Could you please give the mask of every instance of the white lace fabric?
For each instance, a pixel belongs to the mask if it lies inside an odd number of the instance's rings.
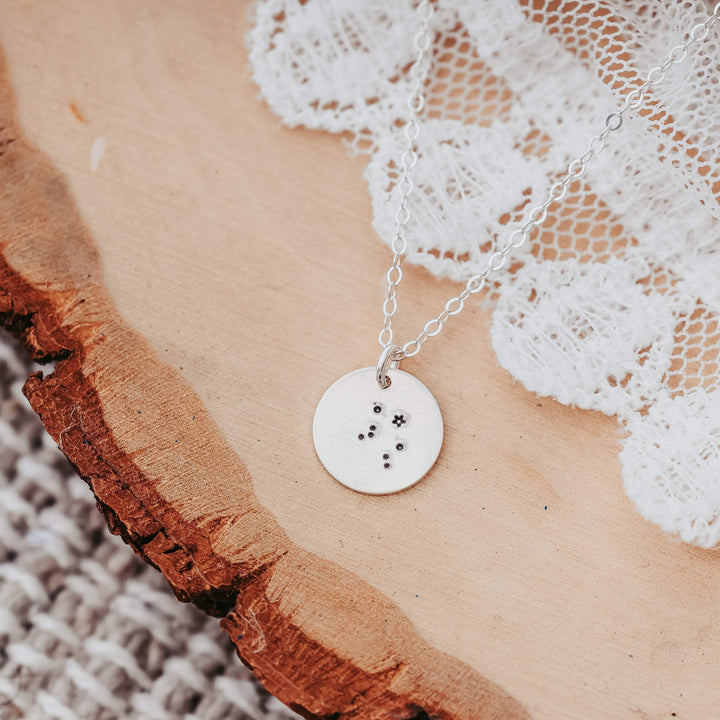
[[[720,287],[720,22],[682,64],[671,68],[664,83],[650,90],[642,107],[630,113],[561,204],[552,207],[547,220],[493,282],[484,299],[493,306],[492,343],[499,362],[528,389],[561,402],[617,416],[622,432],[621,459],[625,490],[643,516],[684,541],[708,548],[720,543],[720,367],[718,358]],[[438,0],[433,21],[433,49],[411,198],[407,261],[461,283],[484,269],[489,254],[502,246],[533,205],[543,202],[549,189],[633,88],[713,9],[705,0],[594,0],[552,3],[541,0]],[[399,160],[404,148],[403,129],[411,87],[407,71],[414,58],[413,39],[420,25],[410,0],[258,0],[248,41],[253,74],[267,102],[286,124],[350,134],[349,150],[370,156],[366,173],[377,234],[389,246],[393,237]]]

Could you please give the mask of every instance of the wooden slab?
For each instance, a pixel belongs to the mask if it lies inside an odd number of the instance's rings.
[[[227,1],[56,0],[7,3],[0,8],[0,40],[6,56],[0,91],[0,313],[35,358],[56,360],[54,372],[30,376],[25,391],[53,437],[92,488],[111,529],[163,572],[177,595],[218,616],[243,659],[277,697],[311,718],[580,719],[711,718],[720,700],[717,555],[670,542],[636,514],[621,490],[615,422],[605,416],[569,409],[527,393],[496,365],[488,340],[488,315],[473,307],[407,366],[434,391],[444,412],[447,438],[437,467],[419,486],[401,495],[374,498],[353,494],[326,476],[312,451],[311,424],[315,404],[332,379],[376,360],[382,286],[389,255],[373,235],[361,159],[349,159],[337,137],[284,128],[257,99],[243,52],[248,7]],[[458,288],[409,268],[401,290],[400,337],[412,335]]]

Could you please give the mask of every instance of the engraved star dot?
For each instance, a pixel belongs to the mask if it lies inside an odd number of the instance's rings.
[[[399,428],[407,422],[405,417],[402,413],[398,415],[394,415],[392,422],[395,425]]]

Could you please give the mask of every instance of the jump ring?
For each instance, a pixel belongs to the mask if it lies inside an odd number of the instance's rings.
[[[397,345],[392,344],[388,344],[381,353],[377,364],[376,377],[378,384],[381,389],[385,389],[389,387],[391,383],[390,379],[387,375],[387,371],[392,367],[397,367],[397,356],[401,351]]]

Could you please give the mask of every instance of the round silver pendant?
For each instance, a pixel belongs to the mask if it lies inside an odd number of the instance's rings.
[[[325,392],[316,409],[313,425],[313,437],[317,456],[328,472],[343,485],[358,492],[373,494],[389,494],[403,490],[417,483],[433,466],[441,448],[443,437],[443,422],[439,407],[430,391],[415,377],[399,369],[391,370],[388,374],[391,384],[385,389],[380,388],[376,379],[376,367],[358,369],[340,378]]]

